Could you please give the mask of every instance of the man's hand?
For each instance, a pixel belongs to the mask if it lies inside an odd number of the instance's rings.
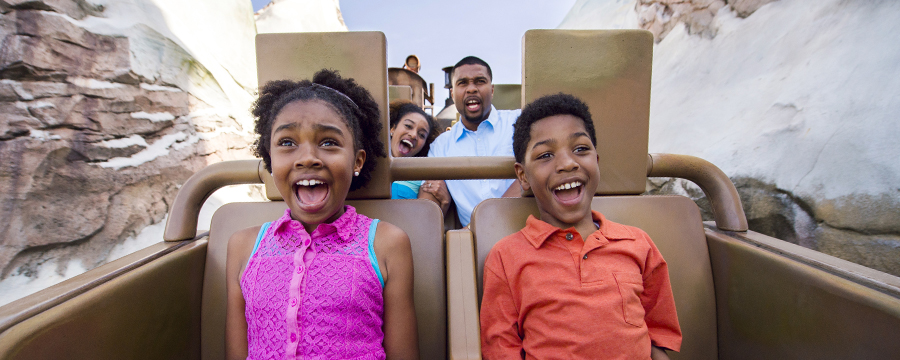
[[[420,187],[418,199],[429,199],[437,203],[440,207],[443,214],[447,213],[451,199],[451,197],[444,180],[430,180],[428,181],[424,181]]]

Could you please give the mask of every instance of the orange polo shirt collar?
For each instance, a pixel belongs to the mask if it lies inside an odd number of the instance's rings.
[[[596,242],[589,245],[591,249],[600,247],[609,243],[610,240],[635,240],[635,237],[628,228],[623,225],[606,220],[603,214],[592,210],[591,212],[593,221],[600,224],[599,230],[591,234],[584,242],[589,244],[590,240],[596,240]],[[564,229],[560,229],[531,215],[526,219],[526,227],[521,230],[525,237],[536,249],[541,247],[544,242],[557,232],[573,233],[576,236],[580,236],[574,228]]]

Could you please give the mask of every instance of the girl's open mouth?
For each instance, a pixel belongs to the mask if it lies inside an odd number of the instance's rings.
[[[584,187],[582,181],[575,181],[563,184],[553,189],[553,193],[559,203],[566,205],[573,205],[579,203],[581,199]]]
[[[329,193],[329,187],[323,182],[319,180],[299,180],[295,185],[295,192],[301,209],[305,211],[312,212],[319,210],[323,207]]]
[[[404,140],[400,140],[398,149],[401,155],[402,156],[406,156],[411,151],[414,146],[411,141],[410,141],[406,139],[402,139]]]

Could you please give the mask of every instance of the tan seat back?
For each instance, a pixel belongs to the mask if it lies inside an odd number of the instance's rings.
[[[683,333],[682,352],[670,354],[673,359],[717,359],[716,303],[709,254],[698,207],[689,198],[677,196],[613,196],[593,198],[592,208],[604,214],[608,220],[640,228],[649,234],[668,264],[679,320]],[[531,198],[512,199],[489,199],[477,206],[473,213],[471,227],[475,239],[478,291],[480,300],[483,292],[483,269],[486,256],[497,241],[523,228],[528,215],[539,216],[535,200]]]
[[[523,37],[523,65],[522,104],[527,104],[542,96],[563,92],[574,95],[586,102],[590,109],[595,125],[597,140],[597,150],[601,154],[600,169],[601,176],[597,194],[639,194],[644,192],[646,184],[650,95],[653,42],[652,33],[641,30],[617,30],[603,31],[581,30],[528,30]]]
[[[359,213],[391,223],[406,231],[411,240],[414,261],[415,287],[415,300],[419,339],[420,358],[425,359],[445,358],[447,353],[446,346],[447,330],[445,285],[443,272],[444,262],[442,245],[443,221],[440,208],[428,200],[358,200],[346,202],[356,208]],[[212,218],[204,279],[202,302],[201,327],[202,340],[201,353],[203,359],[220,359],[224,357],[224,332],[226,297],[225,288],[225,263],[227,252],[227,242],[233,233],[241,229],[262,224],[280,218],[286,208],[284,202],[267,202],[263,203],[233,203],[222,206]]]

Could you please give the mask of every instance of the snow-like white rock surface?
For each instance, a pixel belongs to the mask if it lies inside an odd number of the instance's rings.
[[[665,152],[695,155],[711,161],[733,177],[748,176],[772,183],[795,194],[820,199],[836,199],[849,195],[886,195],[900,200],[900,121],[900,82],[893,80],[900,77],[900,47],[891,35],[900,32],[900,3],[889,1],[866,2],[781,0],[765,5],[746,19],[736,17],[728,6],[720,10],[716,17],[717,37],[710,39],[688,35],[683,26],[678,27],[656,46],[654,54],[649,152]],[[636,28],[635,2],[618,0],[578,1],[560,28]]]
[[[188,52],[186,61],[197,61],[212,74],[212,79],[196,79],[186,84],[174,84],[191,93],[213,107],[227,109],[229,113],[243,125],[252,127],[252,119],[248,110],[253,100],[252,91],[257,85],[255,55],[255,23],[250,2],[245,0],[93,0],[97,4],[103,6],[102,17],[89,17],[75,22],[90,31],[106,35],[126,35],[131,42],[133,67],[138,71],[145,69],[141,75],[154,77],[161,72],[182,72],[187,64],[168,64],[163,60],[172,50],[160,43],[160,39],[168,39]],[[209,88],[220,88],[225,94],[211,93]]]
[[[636,0],[578,0],[557,28],[562,29],[639,29],[637,13],[635,11]]]
[[[217,209],[226,204],[236,202],[255,202],[262,201],[261,194],[264,190],[261,185],[232,185],[217,190],[210,195],[200,210],[197,227],[199,231],[209,230],[212,217]],[[127,239],[112,249],[105,262],[111,262],[124,256],[162,241],[165,230],[167,216],[157,223],[147,226],[134,236]],[[2,305],[2,299],[0,299],[0,305]]]
[[[341,14],[338,0],[274,0],[256,14],[256,24],[258,33],[321,32],[327,32],[348,31],[347,27],[344,23]]]
[[[0,281],[0,307],[11,302],[44,289],[65,280],[83,273],[87,270],[80,260],[72,259],[62,266],[56,262],[52,261],[44,264],[37,273],[30,276],[25,274],[15,274]],[[63,273],[56,271],[59,267],[65,269]]]

